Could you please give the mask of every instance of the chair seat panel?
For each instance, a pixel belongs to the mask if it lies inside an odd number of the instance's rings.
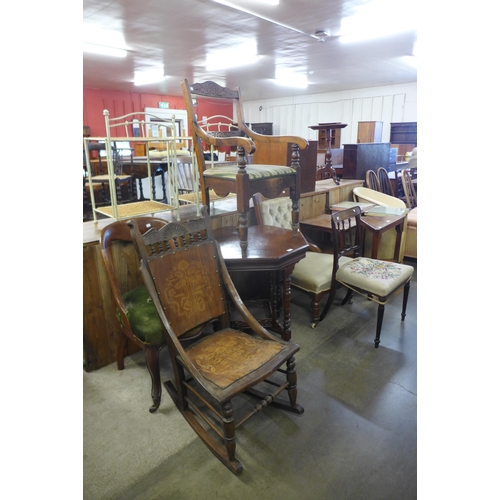
[[[259,179],[276,177],[280,177],[288,175],[295,176],[297,172],[292,167],[271,165],[246,165],[246,171],[249,177],[250,182]],[[228,166],[209,168],[203,171],[204,177],[211,177],[229,179],[235,179],[240,167],[236,165]]]
[[[334,260],[332,254],[313,252],[307,252],[306,257],[296,264],[291,276],[292,285],[312,293],[317,294],[331,289],[333,265]],[[341,266],[352,260],[351,258],[341,256],[339,264]]]
[[[396,290],[406,283],[412,276],[414,270],[412,266],[365,258],[360,257],[355,259],[340,267],[336,274],[337,281],[345,285],[355,287],[382,298],[390,296]]]
[[[140,286],[129,291],[123,295],[123,301],[126,308],[126,314],[133,332],[135,336],[145,343],[150,344],[162,342],[164,340],[162,323],[160,319],[155,306],[146,287],[147,286]],[[118,318],[120,321],[120,315],[117,311]]]
[[[201,340],[186,349],[186,354],[204,377],[222,389],[226,389],[234,383],[258,369],[270,361],[281,352],[288,352],[287,345],[252,336],[240,331],[231,329],[225,329]],[[277,360],[278,366],[285,360],[280,356]]]

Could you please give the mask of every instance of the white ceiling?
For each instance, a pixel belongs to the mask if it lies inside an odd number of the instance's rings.
[[[83,0],[84,38],[86,31],[99,29],[122,34],[128,56],[120,59],[83,53],[83,86],[88,87],[170,95],[181,95],[179,82],[186,77],[191,83],[212,80],[229,87],[240,86],[245,100],[283,97],[413,82],[417,81],[416,58],[411,56],[417,37],[414,20],[415,0],[281,0],[279,6],[262,5],[254,0],[228,0],[258,15],[253,15],[211,0]],[[205,68],[207,54],[214,49],[233,47],[247,40],[256,40],[259,58],[255,63],[237,68],[208,72]],[[346,34],[345,19],[356,13],[363,15],[370,21],[368,27],[355,24],[364,33],[374,28],[382,28],[385,35],[380,38],[350,44],[342,43],[339,35]],[[294,69],[307,74],[309,85],[305,90],[278,86],[274,80],[276,67]],[[133,86],[134,71],[155,67],[163,65],[166,79],[162,82],[145,86]],[[320,30],[328,31],[332,35],[323,42],[313,35]],[[387,34],[395,27],[403,31],[397,34]]]

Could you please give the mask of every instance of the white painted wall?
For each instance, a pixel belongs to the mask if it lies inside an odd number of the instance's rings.
[[[317,132],[307,128],[318,123],[340,122],[349,124],[341,132],[341,145],[357,143],[357,121],[384,121],[383,128],[382,142],[390,142],[390,122],[417,122],[417,83],[414,83],[361,89],[301,96],[296,96],[278,99],[266,99],[244,103],[245,121],[252,123],[273,122],[273,134],[280,135],[297,135],[310,140],[317,140]]]

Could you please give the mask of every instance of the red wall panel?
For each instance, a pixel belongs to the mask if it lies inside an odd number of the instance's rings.
[[[184,101],[183,97],[151,94],[143,94],[131,92],[85,88],[83,90],[83,125],[89,125],[92,137],[101,137],[105,136],[105,125],[104,121],[103,110],[108,109],[111,118],[135,112],[143,112],[145,107],[157,108],[159,102],[169,102],[169,109],[185,109]],[[232,105],[222,105],[216,102],[199,100],[197,112],[200,119],[203,115],[208,117],[219,114],[232,117],[233,113]]]

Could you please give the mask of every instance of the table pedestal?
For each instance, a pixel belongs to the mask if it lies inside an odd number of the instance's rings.
[[[214,234],[220,246],[222,255],[229,271],[238,280],[238,275],[251,283],[256,281],[256,272],[266,275],[263,271],[268,272],[269,297],[262,293],[261,298],[270,304],[270,318],[260,319],[261,324],[280,334],[282,339],[287,341],[291,339],[291,317],[290,313],[291,297],[291,274],[296,263],[303,258],[309,247],[308,243],[300,233],[294,237],[291,230],[272,226],[258,225],[248,227],[248,247],[243,257],[238,232],[235,228],[215,229]],[[284,314],[280,323],[281,310]],[[240,326],[236,321],[235,326]]]

